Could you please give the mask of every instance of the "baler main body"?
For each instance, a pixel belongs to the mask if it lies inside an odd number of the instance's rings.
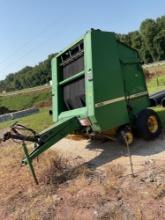
[[[98,30],[90,30],[83,37],[58,54],[52,61],[52,76],[53,84],[52,88],[53,98],[53,119],[55,123],[67,118],[76,117],[79,119],[88,119],[90,126],[93,131],[100,132],[109,130],[131,122],[135,115],[143,109],[149,107],[150,103],[147,90],[143,71],[141,67],[140,60],[136,50],[131,48],[117,40],[115,34],[110,32],[105,32]]]
[[[118,41],[114,33],[104,32],[97,30],[92,30],[87,32],[84,36],[72,45],[61,52],[52,61],[52,75],[53,115],[54,125],[39,133],[39,134],[33,130],[19,124],[14,124],[11,128],[11,132],[4,133],[3,142],[9,139],[22,140],[25,157],[22,162],[29,165],[32,174],[36,183],[38,183],[32,163],[32,161],[58,141],[69,134],[75,132],[101,133],[109,137],[110,132],[115,128],[115,134],[120,143],[128,145],[133,143],[133,131],[136,131],[143,138],[147,140],[151,140],[159,136],[161,132],[161,122],[156,112],[149,108],[150,102],[146,86],[144,75],[137,52],[133,49]],[[25,141],[29,141],[34,143],[34,149],[29,154]],[[31,132],[32,136],[22,135],[19,131],[23,129]]]
[[[152,140],[159,136],[161,132],[161,123],[157,113],[150,109],[150,100],[148,94],[144,75],[137,52],[133,49],[118,41],[114,33],[105,32],[98,30],[92,30],[87,32],[84,36],[57,55],[52,61],[52,76],[53,84],[52,88],[53,102],[53,115],[54,125],[38,134],[33,130],[18,124],[12,125],[11,132],[4,133],[3,142],[9,139],[22,140],[25,157],[22,162],[29,165],[32,174],[36,183],[38,183],[33,166],[32,161],[58,141],[69,134],[75,132],[101,133],[109,137],[110,131],[115,130],[116,136],[120,143],[128,145],[133,143],[133,132],[136,131],[140,136],[146,140]],[[29,154],[25,141],[29,141],[34,143],[34,149]],[[32,136],[22,135],[19,128],[26,130],[31,131]]]

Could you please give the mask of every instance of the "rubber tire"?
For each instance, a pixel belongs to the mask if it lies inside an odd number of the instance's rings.
[[[151,109],[145,109],[141,111],[138,115],[138,116],[136,120],[136,131],[138,135],[139,136],[144,139],[147,140],[152,140],[156,138],[160,135],[162,128],[160,119],[157,113]],[[151,116],[155,116],[155,119],[156,117],[158,123],[158,127],[157,131],[153,133],[149,130],[148,125],[148,118]]]
[[[127,132],[127,131],[132,133],[133,136],[133,134],[130,127],[127,125],[126,125],[124,126],[119,127],[119,129],[118,129],[116,134],[116,138],[119,144],[124,145],[126,145],[125,140],[123,137],[122,132]],[[133,140],[131,144],[130,145],[133,143],[134,139],[133,137]]]

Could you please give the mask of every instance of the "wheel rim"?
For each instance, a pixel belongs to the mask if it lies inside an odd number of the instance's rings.
[[[155,133],[158,129],[158,122],[156,117],[154,116],[150,116],[148,119],[148,128],[151,133]]]
[[[131,132],[127,132],[125,135],[127,143],[130,144],[134,143],[133,142],[133,134]]]

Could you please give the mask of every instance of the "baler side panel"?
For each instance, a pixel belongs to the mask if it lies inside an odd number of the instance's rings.
[[[84,38],[82,38],[71,46],[57,55],[52,61],[52,79],[53,83],[52,87],[53,99],[53,117],[54,123],[64,118],[72,116],[83,117],[87,117],[86,99],[85,94],[85,76],[84,53]]]
[[[94,91],[96,119],[101,128],[101,130],[105,130],[120,126],[120,125],[128,123],[129,121],[128,113],[126,103],[124,97],[124,89],[123,85],[122,72],[119,60],[118,53],[118,49],[116,39],[113,33],[104,32],[98,31],[92,31],[92,49],[93,59]],[[114,102],[110,104],[106,104],[107,101]],[[117,100],[122,99],[123,100]]]

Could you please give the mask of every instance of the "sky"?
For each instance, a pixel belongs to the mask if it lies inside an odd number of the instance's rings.
[[[57,0],[0,0],[0,80],[5,78],[7,74],[15,72],[26,66],[33,66],[46,59],[49,54],[57,52],[61,50],[78,38],[91,28],[99,29],[109,31],[113,31],[119,33],[127,33],[139,29],[141,22],[147,18],[156,18],[165,15],[165,0],[98,0]]]

